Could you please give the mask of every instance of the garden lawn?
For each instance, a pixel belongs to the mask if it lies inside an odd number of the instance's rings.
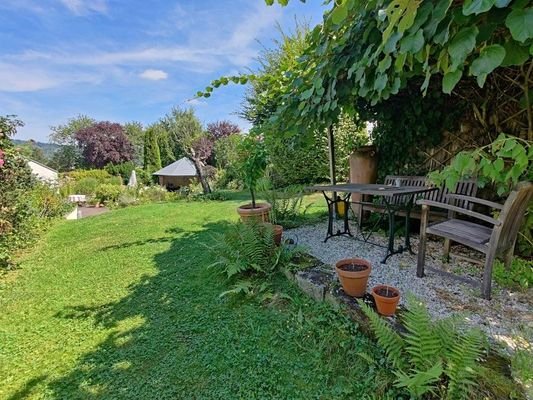
[[[38,245],[24,256],[19,269],[0,279],[0,398],[103,399],[227,399],[240,398],[335,399],[372,392],[379,379],[355,353],[361,351],[372,355],[375,347],[350,325],[327,307],[308,300],[282,278],[277,288],[292,297],[292,301],[268,306],[254,302],[218,297],[228,287],[223,279],[206,267],[213,262],[202,243],[209,243],[213,232],[222,231],[230,221],[236,220],[235,201],[221,202],[183,202],[147,205],[113,211],[107,214],[78,221],[61,221],[46,234]]]

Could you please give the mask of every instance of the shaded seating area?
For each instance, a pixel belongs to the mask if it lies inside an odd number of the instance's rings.
[[[452,198],[447,195],[454,194],[469,196],[476,196],[477,192],[477,184],[475,180],[467,180],[458,182],[454,191],[451,191],[444,186],[420,194],[420,198],[449,205]],[[411,187],[417,187],[432,186],[431,182],[429,182],[427,176],[417,176],[387,175],[384,181],[384,185],[388,186]],[[385,204],[381,201],[377,203],[364,199],[359,202],[353,201],[354,205],[359,205],[358,219],[363,220],[365,211],[369,211],[383,213],[387,212]],[[434,207],[429,214],[429,219],[433,221],[440,220],[445,220],[447,217],[447,211],[441,208]],[[420,207],[415,207],[410,212],[410,217],[416,219],[420,219],[422,214]],[[396,205],[406,203],[408,199],[403,196],[399,196],[388,201]],[[460,201],[456,203],[467,208],[472,209],[473,204],[464,204]],[[405,216],[405,211],[399,209],[395,215]]]
[[[444,256],[448,257],[452,240],[485,254],[483,277],[481,284],[481,293],[484,298],[490,299],[491,295],[492,271],[494,262],[497,257],[502,257],[506,268],[510,267],[517,235],[525,212],[533,195],[533,184],[529,182],[522,182],[512,191],[503,205],[471,196],[448,194],[447,198],[452,202],[445,203],[424,199],[418,200],[417,204],[422,206],[420,237],[417,265],[417,277],[423,277],[425,273],[425,259],[427,234],[434,235],[445,239],[444,250]],[[448,220],[429,224],[430,207],[435,207],[448,210]],[[475,204],[484,206],[499,212],[497,219],[492,217],[472,210],[468,207]],[[462,216],[472,218],[475,222],[460,218]]]

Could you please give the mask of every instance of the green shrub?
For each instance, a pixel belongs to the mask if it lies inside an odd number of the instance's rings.
[[[216,270],[223,275],[233,284],[233,288],[221,294],[244,294],[252,296],[269,291],[272,276],[283,267],[288,265],[293,255],[284,245],[277,246],[274,241],[274,233],[271,225],[255,223],[239,223],[229,226],[225,233],[214,235],[213,240],[214,245],[207,247],[216,261],[208,267]]]
[[[102,184],[97,187],[95,194],[95,198],[101,203],[107,204],[108,203],[113,203],[117,201],[119,197],[123,190],[124,189],[120,186],[112,184]]]
[[[116,185],[120,186],[124,183],[122,183],[122,178],[119,176],[112,176],[108,178],[99,183],[103,183],[111,185]]]
[[[96,179],[100,183],[113,176],[105,170],[101,169],[89,169],[87,170],[75,170],[67,173],[64,175],[76,181],[81,180],[85,178],[92,178]]]
[[[437,186],[444,184],[450,189],[454,189],[458,181],[475,177],[480,188],[488,186],[494,189],[498,197],[492,200],[504,200],[519,181],[533,181],[533,147],[529,141],[501,133],[498,137],[490,144],[471,150],[458,153],[449,164],[440,171],[434,171],[427,176]],[[517,237],[517,245],[518,253],[527,257],[533,255],[533,206],[530,205]]]
[[[94,196],[98,187],[100,183],[96,178],[92,177],[84,177],[79,180],[74,182],[72,188],[74,194],[79,194],[91,196]]]
[[[121,192],[117,199],[116,204],[119,207],[126,207],[139,204],[139,198],[138,193],[136,189],[127,188]]]
[[[31,196],[32,204],[38,217],[42,220],[46,221],[55,218],[62,217],[73,208],[72,204],[68,202],[64,196],[57,192],[57,190],[44,183],[37,183],[31,192]]]
[[[140,188],[138,192],[139,200],[142,203],[163,202],[171,200],[176,198],[163,187],[158,185],[153,185],[155,186],[151,186]]]
[[[425,306],[414,298],[408,297],[408,310],[402,315],[405,333],[398,333],[391,328],[387,322],[362,301],[358,301],[363,311],[369,319],[379,345],[383,348],[396,378],[395,386],[408,392],[412,399],[419,399],[432,394],[435,398],[450,399],[470,399],[476,387],[476,380],[480,373],[480,359],[483,352],[484,339],[480,331],[459,329],[452,320],[444,320],[433,322]]]
[[[228,200],[228,197],[226,192],[222,191],[211,191],[213,192],[207,194],[203,196],[205,198],[203,199],[214,201],[224,201]]]
[[[136,172],[139,185],[143,186],[147,186],[151,185],[155,183],[156,179],[150,172],[143,169],[137,169]]]
[[[117,176],[121,177],[122,183],[127,184],[131,175],[132,171],[135,170],[135,164],[131,161],[118,164],[109,164],[105,166],[105,171],[107,171],[110,175]]]
[[[533,287],[533,261],[530,261],[516,257],[513,261],[508,271],[501,262],[495,262],[493,274],[495,280],[500,286],[511,289],[527,290],[528,288]]]

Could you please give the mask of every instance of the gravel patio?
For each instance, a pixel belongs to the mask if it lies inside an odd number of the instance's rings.
[[[432,316],[436,318],[443,318],[458,315],[465,318],[468,325],[480,328],[487,333],[489,337],[502,344],[503,348],[511,351],[517,346],[526,345],[532,341],[530,336],[533,331],[533,303],[532,288],[525,292],[514,292],[500,287],[494,283],[492,301],[485,300],[480,297],[478,288],[456,279],[452,279],[431,271],[426,271],[426,278],[416,278],[416,256],[406,252],[390,257],[385,265],[381,263],[385,249],[347,237],[333,237],[324,243],[327,226],[327,221],[318,224],[305,226],[287,231],[287,237],[292,237],[310,254],[334,269],[334,264],[340,259],[354,257],[365,258],[373,264],[368,285],[369,289],[378,284],[386,284],[399,288],[402,294],[401,304],[405,302],[406,294],[410,292],[426,303]],[[442,263],[442,241],[429,240],[425,266],[442,269],[480,281],[482,274],[482,267],[455,257],[448,263]],[[460,255],[482,260],[481,254],[462,247],[452,247],[452,254]],[[386,238],[383,234],[375,233],[371,240],[382,245],[386,244]],[[411,241],[414,251],[418,246],[418,235],[413,235]],[[352,225],[352,232],[356,232],[356,227]],[[397,237],[397,244],[401,243]]]

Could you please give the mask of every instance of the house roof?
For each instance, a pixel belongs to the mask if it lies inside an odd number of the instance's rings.
[[[190,159],[184,157],[152,174],[159,176],[197,176],[196,168],[194,164]]]
[[[36,164],[40,166],[56,173],[58,173],[58,171],[46,165],[32,159],[27,158],[28,163],[30,162]]]

